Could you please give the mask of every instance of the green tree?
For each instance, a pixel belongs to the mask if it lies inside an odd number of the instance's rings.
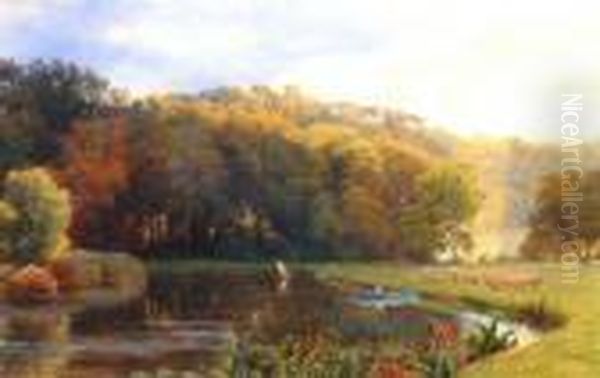
[[[12,206],[18,215],[16,219],[13,215],[14,222],[10,230],[9,246],[12,259],[22,262],[28,262],[52,259],[66,252],[68,246],[66,234],[70,221],[71,209],[67,192],[59,187],[47,171],[40,168],[9,172],[5,181],[4,194],[5,201]],[[10,209],[6,205],[4,209]]]
[[[39,163],[58,158],[62,151],[62,138],[71,128],[72,122],[77,118],[95,115],[107,101],[109,83],[90,70],[58,60],[46,61],[42,59],[23,64],[18,64],[12,61],[0,62],[0,103],[6,104],[2,112],[7,119],[15,119],[24,124],[19,127],[19,142],[14,144],[13,139],[2,139],[4,132],[0,133],[0,146],[9,147],[13,153],[25,153]],[[25,129],[30,135],[22,135]],[[0,153],[0,164],[2,156]]]
[[[562,253],[561,246],[561,240],[574,240],[579,242],[579,254],[582,259],[586,260],[598,257],[598,251],[597,244],[600,239],[600,171],[586,171],[579,180],[572,180],[569,176],[563,177],[558,173],[551,173],[540,177],[535,203],[535,208],[530,220],[530,229],[527,237],[521,247],[522,256],[535,259],[558,259]],[[566,200],[568,196],[563,199],[563,190],[580,192],[582,201],[573,207]]]
[[[467,167],[451,163],[434,167],[417,178],[417,187],[418,201],[400,216],[400,227],[403,238],[408,245],[411,255],[420,260],[430,260],[438,253],[449,249],[455,254],[460,250],[468,250],[471,246],[471,239],[466,224],[476,215],[481,199],[474,173]]]

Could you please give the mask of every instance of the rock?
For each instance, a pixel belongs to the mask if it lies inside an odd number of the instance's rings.
[[[17,303],[29,304],[38,303],[45,303],[53,301],[58,298],[58,281],[51,272],[47,269],[33,264],[29,264],[15,272],[8,278],[6,288],[7,298],[11,301]]]

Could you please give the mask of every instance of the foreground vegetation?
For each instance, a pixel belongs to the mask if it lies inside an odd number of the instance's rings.
[[[330,264],[310,267],[322,278],[328,280],[349,280],[363,283],[396,286],[408,286],[440,295],[459,296],[481,305],[500,306],[518,315],[534,304],[544,301],[552,313],[563,314],[567,323],[543,335],[540,340],[521,349],[509,350],[478,362],[468,368],[461,376],[477,378],[529,378],[533,377],[556,378],[568,377],[589,378],[597,377],[600,365],[597,345],[600,345],[600,327],[597,320],[600,315],[600,304],[597,300],[597,294],[600,289],[600,267],[588,266],[581,269],[579,281],[575,284],[561,283],[560,267],[556,265],[500,265],[485,267],[441,268],[412,268],[408,269],[387,264]]]
[[[307,270],[313,272],[319,279],[336,284],[355,283],[369,285],[383,285],[389,287],[410,287],[444,300],[454,301],[458,299],[469,308],[478,308],[485,312],[498,311],[540,330],[540,338],[529,344],[494,353],[469,365],[458,373],[460,377],[473,378],[538,377],[561,378],[566,376],[593,378],[600,367],[600,360],[593,345],[600,342],[600,328],[597,323],[600,307],[595,297],[600,287],[600,267],[593,265],[582,266],[578,282],[574,284],[562,283],[560,265],[553,264],[509,263],[480,266],[441,267],[437,266],[408,266],[404,264],[376,263],[323,263],[317,264],[297,264],[292,266],[292,271]],[[240,270],[256,274],[264,273],[267,266],[259,264],[243,264],[232,262],[190,261],[172,265],[166,264],[155,265],[152,269],[165,270],[186,274],[210,270]],[[367,359],[373,357],[370,350],[365,350]]]

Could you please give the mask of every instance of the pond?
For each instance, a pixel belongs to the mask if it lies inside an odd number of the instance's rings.
[[[13,378],[154,377],[166,372],[177,372],[176,377],[203,377],[241,341],[267,343],[276,343],[291,336],[300,337],[317,334],[341,340],[348,344],[390,339],[403,343],[419,342],[430,337],[431,322],[447,322],[461,326],[460,319],[428,306],[418,306],[412,301],[405,306],[373,307],[356,305],[354,297],[345,290],[322,283],[308,274],[296,273],[287,287],[273,284],[265,274],[229,271],[187,274],[156,273],[151,276],[145,294],[122,301],[92,300],[82,306],[61,305],[29,308],[0,307],[0,376]]]

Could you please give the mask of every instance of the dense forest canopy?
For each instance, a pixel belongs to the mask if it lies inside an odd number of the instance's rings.
[[[70,195],[73,214],[69,234],[75,244],[86,248],[127,250],[148,257],[281,258],[387,258],[432,261],[441,250],[459,255],[474,249],[474,228],[525,226],[535,204],[524,204],[537,173],[551,169],[554,152],[519,141],[475,145],[443,131],[424,127],[423,119],[400,111],[342,103],[324,103],[308,97],[295,88],[274,89],[266,86],[223,88],[192,94],[175,94],[131,100],[92,71],[61,61],[21,63],[5,60],[0,65],[0,169],[2,173],[40,165],[46,167]],[[486,218],[491,213],[503,217],[495,223]],[[521,167],[518,176],[511,169],[512,165]]]

